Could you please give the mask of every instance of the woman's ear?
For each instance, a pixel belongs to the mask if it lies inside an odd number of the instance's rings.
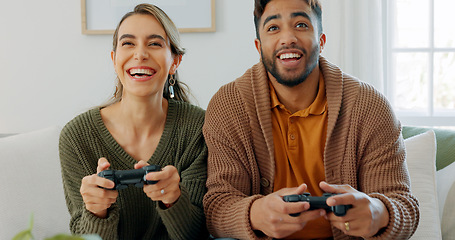
[[[113,63],[114,67],[114,71],[116,72],[115,65],[116,61],[115,63],[115,52],[113,51],[111,51],[111,59]]]
[[[170,75],[175,74],[176,71],[182,60],[182,55],[178,55],[174,57],[174,60],[169,72]]]
[[[115,52],[113,51],[111,51],[111,59],[115,65]]]

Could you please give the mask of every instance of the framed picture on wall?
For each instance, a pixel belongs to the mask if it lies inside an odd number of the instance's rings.
[[[125,13],[132,11],[137,4],[144,3],[150,3],[155,5],[162,9],[173,20],[180,32],[215,32],[215,0],[81,0],[82,30],[82,34],[113,34],[118,23]]]

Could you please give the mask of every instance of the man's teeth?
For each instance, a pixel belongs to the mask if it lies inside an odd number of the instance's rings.
[[[153,71],[149,69],[133,69],[131,70],[130,71],[130,75],[134,75],[138,74],[143,75],[153,75]]]
[[[281,60],[286,59],[295,58],[297,59],[301,57],[301,55],[296,53],[284,53],[286,54],[281,54],[280,57]]]

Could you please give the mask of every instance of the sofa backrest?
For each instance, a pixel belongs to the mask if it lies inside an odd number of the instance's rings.
[[[69,223],[70,217],[66,205],[62,182],[58,149],[58,142],[60,131],[60,127],[51,127],[42,130],[0,138],[0,239],[11,239],[20,231],[28,229],[31,214],[34,218],[33,234],[36,239],[44,239],[60,233],[69,233]]]
[[[450,164],[455,161],[455,130],[435,128],[429,128],[409,126],[403,126],[402,134],[405,139],[425,132],[431,129],[435,132],[436,136],[437,145],[436,160],[436,169],[438,170],[442,169]]]

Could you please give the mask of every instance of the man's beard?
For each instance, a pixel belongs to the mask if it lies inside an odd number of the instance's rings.
[[[298,85],[306,80],[307,78],[318,64],[319,54],[319,46],[316,45],[311,51],[311,54],[307,60],[305,68],[302,74],[299,74],[298,76],[286,78],[284,74],[280,74],[276,66],[276,58],[277,52],[282,50],[282,49],[275,51],[271,58],[266,58],[263,53],[262,48],[261,51],[262,60],[266,70],[274,77],[276,78],[277,82],[281,84],[286,86],[291,87]],[[304,54],[301,58],[307,56],[307,52],[303,49],[299,48],[298,49],[302,50]],[[297,47],[292,47],[295,48]]]

